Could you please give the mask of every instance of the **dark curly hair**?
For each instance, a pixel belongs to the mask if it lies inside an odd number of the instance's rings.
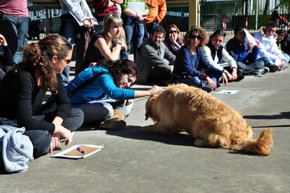
[[[49,35],[44,38],[37,43],[32,43],[26,46],[23,51],[23,59],[22,61],[15,70],[16,73],[19,70],[27,70],[33,72],[37,71],[40,74],[42,83],[40,87],[44,90],[49,90],[53,92],[51,93],[56,93],[57,85],[57,80],[55,71],[53,69],[53,64],[51,60],[53,56],[57,56],[59,60],[63,59],[67,56],[68,52],[72,50],[72,45],[63,37],[59,35]]]
[[[186,33],[184,37],[184,41],[183,41],[185,45],[190,46],[190,41],[191,39],[189,38],[191,34],[195,31],[199,33],[199,35],[201,38],[200,42],[198,46],[201,47],[202,47],[208,43],[208,37],[206,32],[202,27],[192,26]]]
[[[98,65],[103,66],[107,68],[114,81],[115,84],[118,85],[121,78],[122,74],[131,74],[136,77],[137,80],[139,76],[137,66],[133,61],[129,60],[121,60],[113,61],[105,60],[105,59],[99,62],[98,61]]]

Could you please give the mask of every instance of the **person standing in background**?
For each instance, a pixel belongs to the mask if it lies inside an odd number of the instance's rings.
[[[275,22],[278,28],[279,26],[280,15],[279,12],[278,7],[277,5],[271,15],[271,21]]]
[[[95,9],[94,16],[97,19],[98,23],[98,24],[94,26],[95,30],[98,32],[102,31],[103,30],[104,18],[107,15],[111,13],[117,13],[118,11],[117,3],[119,5],[123,4],[124,0],[92,0],[94,9]]]
[[[28,14],[27,4],[27,0],[0,0],[0,25],[1,27],[0,32],[6,39],[8,43],[8,45],[17,45],[16,49],[10,50],[12,51],[14,63],[18,64],[18,63],[22,61],[22,52],[23,48],[27,43],[27,39],[29,19]]]
[[[145,19],[145,22],[148,33],[151,34],[153,28],[160,25],[160,23],[163,19],[165,16],[167,9],[166,1],[164,0],[145,0],[145,1],[150,9],[148,14]]]
[[[71,44],[76,45],[76,63],[75,68],[76,74],[79,73],[79,70],[83,61],[83,57],[85,52],[86,38],[89,28],[94,26],[94,18],[86,1],[84,0],[74,0],[76,1],[68,0],[59,0],[60,5],[62,9],[61,23],[60,34],[64,36]],[[69,76],[70,68],[68,65],[64,70],[62,74],[62,78],[64,86],[68,85],[69,80]]]
[[[125,0],[121,7],[122,9],[122,18],[124,23],[124,27],[126,38],[126,42],[128,49],[126,50],[122,50],[121,53],[121,59],[129,59],[130,50],[131,46],[131,41],[132,43],[132,48],[134,56],[135,56],[136,50],[142,43],[145,31],[144,23],[144,19],[149,13],[149,9],[144,0],[134,1],[136,0]]]

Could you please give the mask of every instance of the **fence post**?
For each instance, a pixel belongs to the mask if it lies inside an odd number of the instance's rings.
[[[246,17],[246,26],[245,26],[248,31],[248,17]]]
[[[223,19],[223,31],[227,30],[226,29],[226,21],[224,17]]]

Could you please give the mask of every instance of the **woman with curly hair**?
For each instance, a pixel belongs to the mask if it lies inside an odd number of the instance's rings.
[[[166,31],[165,38],[164,42],[165,44],[171,52],[175,55],[177,55],[177,51],[183,46],[183,38],[180,33],[180,31],[176,25],[172,24],[170,24],[167,29]]]
[[[67,65],[68,67],[72,54],[72,46],[66,39],[58,35],[50,35],[36,43],[32,43],[26,46],[23,51],[23,60],[15,69],[8,72],[0,83],[0,116],[8,119],[17,121],[17,125],[27,130],[23,133],[29,137],[34,147],[34,157],[38,157],[54,150],[54,148],[60,146],[60,137],[67,140],[66,145],[70,144],[72,140],[72,131],[78,129],[81,125],[83,121],[83,112],[77,108],[72,108],[69,99],[61,82],[60,74]],[[42,108],[45,95],[47,91],[50,91],[55,99],[56,103],[48,108]]]
[[[228,81],[223,69],[221,70],[209,64],[202,52],[200,47],[202,47],[208,42],[208,38],[204,28],[192,26],[186,33],[184,40],[184,46],[179,49],[175,62],[174,66],[173,75],[173,83],[184,83],[193,86],[199,87],[209,92],[217,88],[218,83],[222,79],[226,86]]]
[[[91,67],[86,69],[79,74],[70,82],[66,88],[67,91],[72,103],[83,110],[85,119],[84,120],[84,125],[101,124],[99,127],[105,129],[120,130],[125,128],[126,124],[124,120],[131,110],[133,104],[131,99],[147,96],[151,96],[163,89],[155,85],[149,90],[133,90],[128,88],[135,82],[138,77],[137,65],[133,61],[127,60],[120,60],[112,62],[113,61],[102,60],[104,61],[99,62],[100,66]]]
[[[84,69],[90,66],[94,66],[100,61],[104,59],[112,61],[118,60],[122,49],[127,49],[124,30],[122,26],[123,22],[119,15],[117,13],[113,13],[105,16],[104,21],[103,31],[95,34],[93,36],[89,43],[85,58],[82,66],[79,70],[77,69],[77,73],[81,72]]]

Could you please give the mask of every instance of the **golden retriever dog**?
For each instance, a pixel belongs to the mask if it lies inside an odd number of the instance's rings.
[[[253,133],[251,128],[243,118],[242,115],[233,109],[228,105],[221,101],[199,88],[191,87],[184,84],[176,84],[178,85],[173,85],[161,92],[149,98],[146,104],[146,119],[151,118],[155,121],[154,125],[143,127],[142,130],[167,134],[172,134],[185,131],[193,136],[195,140],[193,145],[200,147],[219,147],[242,151],[264,155],[270,155],[270,149],[273,145],[273,141],[271,133],[271,128],[265,129],[256,140],[252,138]]]

